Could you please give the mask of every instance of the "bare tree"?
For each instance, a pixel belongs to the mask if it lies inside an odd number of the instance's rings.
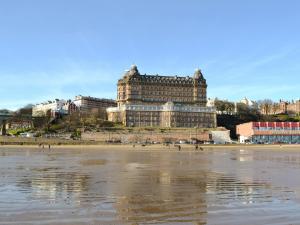
[[[265,99],[263,100],[259,100],[258,102],[259,108],[262,114],[268,115],[272,112],[273,106],[273,101],[269,99]]]

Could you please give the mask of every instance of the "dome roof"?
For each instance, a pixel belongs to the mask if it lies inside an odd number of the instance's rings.
[[[136,65],[132,65],[129,71],[128,70],[128,74],[129,76],[140,75]]]
[[[194,78],[197,79],[203,78],[203,75],[200,69],[198,69],[200,68],[196,69],[194,74]]]
[[[125,71],[124,78],[127,79],[125,78],[129,79],[134,76],[139,76],[140,74],[138,70],[136,65],[132,65],[130,69]]]

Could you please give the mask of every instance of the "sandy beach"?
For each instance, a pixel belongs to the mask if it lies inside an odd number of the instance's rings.
[[[0,224],[28,225],[35,224],[57,225],[140,224],[247,224],[297,224],[300,220],[299,214],[300,206],[300,180],[295,178],[299,176],[300,160],[300,146],[253,146],[249,145],[241,146],[202,146],[204,151],[195,151],[193,146],[183,146],[180,152],[176,148],[157,145],[148,146],[116,145],[79,145],[77,146],[54,146],[49,149],[43,149],[36,146],[0,146]]]
[[[196,152],[194,151],[215,150],[221,149],[224,150],[238,150],[242,149],[253,150],[267,150],[271,151],[278,150],[291,150],[300,151],[300,145],[294,144],[285,144],[267,145],[261,144],[257,145],[253,144],[228,144],[224,145],[204,144],[199,144],[196,150],[195,145],[189,144],[171,144],[167,146],[162,144],[149,144],[145,146],[138,144],[108,144],[104,143],[94,144],[93,143],[87,144],[54,144],[50,143],[51,150],[58,149],[66,149],[70,150],[74,149],[91,150],[97,150],[99,151],[104,150],[127,151],[166,151],[177,152],[178,148],[176,146],[180,145],[181,147],[180,151],[189,151]],[[38,150],[43,149],[42,145],[39,147],[39,142],[35,144],[28,144],[24,145],[16,144],[0,145],[0,150],[1,148],[10,149],[36,149]],[[44,149],[49,149],[49,142],[44,144]]]

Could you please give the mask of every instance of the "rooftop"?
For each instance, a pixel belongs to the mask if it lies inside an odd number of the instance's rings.
[[[194,83],[195,80],[205,83],[206,81],[200,69],[196,69],[194,76],[180,76],[174,75],[176,76],[172,76],[166,75],[168,76],[157,75],[159,74],[153,75],[148,75],[146,74],[142,75],[138,70],[136,65],[132,65],[130,69],[124,74],[123,78],[119,80],[119,82],[126,81],[124,80],[136,81],[159,82],[177,83]]]

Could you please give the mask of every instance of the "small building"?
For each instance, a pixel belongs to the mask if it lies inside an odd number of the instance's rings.
[[[26,129],[31,128],[33,127],[33,123],[32,120],[20,119],[10,119],[6,124],[6,130],[19,129]]]
[[[250,122],[238,125],[237,126],[237,134],[239,138],[240,143],[244,143],[265,144],[287,143],[288,144],[300,144],[300,122]]]
[[[230,130],[226,130],[226,129],[224,130],[220,130],[210,131],[211,134],[211,138],[215,145],[216,144],[227,144],[232,143],[232,141],[230,137]]]
[[[246,97],[244,97],[241,101],[240,99],[240,103],[242,103],[249,107],[250,108],[256,108],[257,110],[258,106],[257,102],[251,100]]]

